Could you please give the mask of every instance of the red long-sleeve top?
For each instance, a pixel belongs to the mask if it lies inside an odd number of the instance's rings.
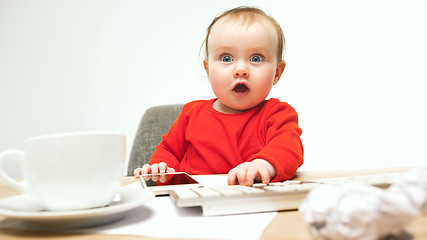
[[[271,181],[280,181],[291,179],[303,162],[303,148],[300,138],[302,131],[298,125],[298,116],[295,110],[288,104],[275,99],[266,100],[250,110],[236,114],[227,114],[216,111],[213,107],[213,103],[217,99],[196,101],[185,104],[179,116],[170,129],[168,133],[162,136],[162,142],[156,147],[149,164],[164,162],[176,170],[198,175],[207,174],[227,174],[231,169],[244,162],[248,162],[258,158],[268,161],[276,168],[277,176]]]

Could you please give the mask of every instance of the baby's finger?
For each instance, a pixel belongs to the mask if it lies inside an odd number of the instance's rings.
[[[149,164],[144,164],[142,167],[141,174],[149,174],[151,172],[151,168]]]
[[[159,173],[160,173],[162,174],[166,172],[167,168],[167,164],[165,162],[161,162],[158,164],[159,168]]]
[[[134,170],[134,177],[139,178],[139,177],[142,173],[141,174],[142,170],[141,168],[138,168]]]
[[[230,170],[228,174],[227,181],[228,185],[237,185],[238,183],[237,181],[236,168],[234,168]]]
[[[170,168],[168,167],[166,171],[166,173],[175,173],[175,169],[174,168]]]
[[[246,172],[245,181],[245,183],[243,183],[247,186],[252,186],[256,177],[258,173],[258,169],[252,165],[250,165]]]
[[[266,168],[262,168],[258,170],[260,176],[262,181],[262,183],[267,184],[270,182],[270,176],[267,169]]]
[[[243,165],[240,165],[237,169],[237,175],[236,173],[237,177],[238,183],[240,185],[246,185],[246,178],[247,170],[247,166],[242,164]]]
[[[167,179],[167,175],[162,174],[161,176],[160,174],[159,180],[161,183],[165,183]]]
[[[155,174],[156,175],[152,175],[151,178],[153,182],[157,182],[159,179],[159,175]]]
[[[148,175],[145,175],[141,177],[145,180],[143,181],[149,181],[150,179],[150,175],[146,176]]]
[[[154,174],[158,174],[159,172],[159,165],[157,164],[152,164],[151,167],[151,173]]]

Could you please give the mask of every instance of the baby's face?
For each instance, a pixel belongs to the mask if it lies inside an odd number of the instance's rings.
[[[267,97],[272,87],[277,81],[284,69],[285,65],[284,61],[278,61],[277,56],[277,48],[278,42],[276,33],[272,25],[267,23],[263,24],[259,23],[255,23],[247,27],[236,23],[224,21],[221,18],[213,27],[209,36],[208,47],[209,56],[205,59],[204,63],[207,74],[213,90],[218,99],[214,106],[216,110],[226,113],[235,113],[247,110],[257,105]]]

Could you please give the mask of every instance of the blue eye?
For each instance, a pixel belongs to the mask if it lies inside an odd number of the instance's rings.
[[[261,57],[257,55],[253,56],[250,60],[251,62],[258,63],[262,61],[263,60],[262,57]]]
[[[228,55],[223,56],[221,57],[221,61],[224,62],[228,63],[233,61],[232,57]]]

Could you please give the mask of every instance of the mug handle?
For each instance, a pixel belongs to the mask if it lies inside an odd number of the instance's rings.
[[[24,155],[23,151],[17,150],[7,150],[1,153],[0,154],[0,180],[3,180],[6,184],[15,189],[23,193],[25,192],[25,182],[23,181],[19,182],[13,179],[7,174],[6,173],[3,168],[3,161],[8,158],[14,158],[18,160],[21,164],[22,166],[22,160],[23,162]]]

